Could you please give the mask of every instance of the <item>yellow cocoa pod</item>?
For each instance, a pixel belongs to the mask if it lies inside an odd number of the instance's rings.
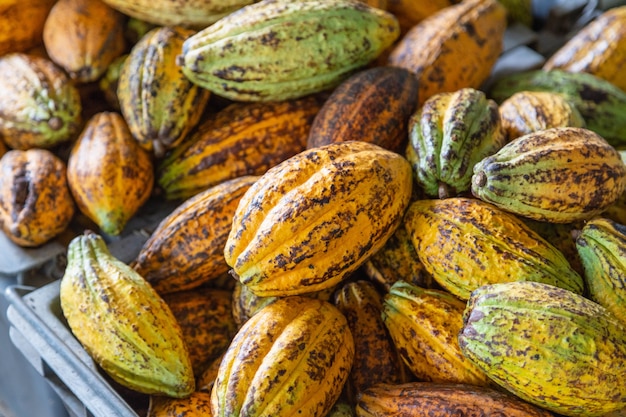
[[[546,70],[559,69],[575,73],[580,72],[592,74],[611,83],[626,92],[626,81],[623,76],[623,64],[626,57],[626,5],[609,9],[593,20],[580,30],[565,44],[552,55],[542,67]]]
[[[467,87],[478,89],[489,75],[494,64],[501,53],[504,33],[506,26],[506,12],[503,6],[495,0],[467,0],[455,5],[447,7],[425,19],[408,31],[393,48],[388,59],[388,65],[404,68],[415,73],[419,81],[418,108],[432,95],[443,92],[453,92]]]
[[[233,339],[223,358],[212,390],[211,407],[214,416],[222,417],[241,416],[269,416],[278,417],[298,415],[314,417],[325,417],[339,397],[346,381],[354,358],[354,343],[345,317],[331,303],[307,297],[292,296],[279,299],[265,307],[246,322]]]
[[[480,200],[472,198],[453,197],[441,200],[420,200],[412,203],[406,213],[405,222],[418,256],[434,279],[445,289],[463,300],[468,299],[472,291],[485,284],[523,280],[543,282],[564,288],[580,294],[583,290],[583,280],[560,251],[512,214]]]
[[[85,83],[95,81],[103,75],[110,63],[124,52],[126,45],[124,34],[124,15],[99,0],[57,0],[47,17],[43,31],[43,40],[46,51],[51,60],[64,69],[72,79],[79,83]]]
[[[211,417],[210,398],[211,396],[209,392],[201,391],[195,391],[185,398],[175,398],[164,396],[151,396],[150,399],[147,417]]]
[[[101,236],[91,231],[74,238],[69,244],[67,257],[68,262],[60,284],[60,306],[71,331],[95,362],[114,380],[124,386],[140,393],[165,395],[180,398],[190,395],[195,390],[195,381],[190,358],[185,345],[181,329],[173,313],[165,302],[144,279],[131,268],[111,254]]]
[[[11,150],[4,154],[0,160],[0,222],[2,229],[9,239],[20,246],[31,247],[42,245],[62,233],[68,226],[75,211],[75,206],[67,184],[66,171],[66,165],[61,159],[48,150],[33,148],[25,151],[17,150]]]
[[[183,42],[195,32],[181,27],[157,27],[144,35],[133,47],[120,69],[117,92],[120,109],[134,137],[143,148],[154,153],[156,157],[163,157],[166,151],[177,146],[199,121],[209,99],[210,92],[194,84],[184,75],[181,69],[176,63],[176,58],[181,52]]]
[[[557,127],[585,127],[585,122],[577,108],[561,94],[549,92],[523,91],[514,94],[500,104],[499,110],[502,126],[508,141],[524,135],[546,129]]]
[[[205,288],[177,292],[161,296],[171,310],[182,330],[183,336],[195,375],[200,375],[211,362],[225,351],[236,331],[236,325],[232,315],[231,301],[232,295],[227,291],[204,287]]]
[[[12,52],[24,52],[41,44],[44,25],[49,12],[56,0],[2,0],[0,3],[0,56]]]
[[[355,356],[348,380],[344,389],[350,403],[355,403],[358,393],[364,389],[377,383],[395,383],[408,382],[410,374],[407,370],[389,334],[381,316],[383,309],[383,297],[370,282],[359,280],[347,283],[338,290],[335,297],[335,305],[345,316],[354,339],[355,349]]]
[[[381,248],[399,225],[411,198],[412,188],[411,165],[401,155],[366,142],[353,141],[336,143],[304,151],[286,160],[267,171],[243,196],[233,218],[233,225],[225,247],[226,261],[239,281],[261,296],[282,296],[300,294],[322,290],[336,285],[362,265],[370,256]]]
[[[191,289],[221,277],[229,268],[224,258],[224,247],[231,228],[232,219],[240,199],[258,177],[250,176],[243,176],[212,187],[186,200],[161,221],[141,248],[131,266],[147,280],[161,295]],[[184,246],[186,250],[179,250]]]
[[[466,383],[472,385],[488,386],[490,382],[488,376],[463,356],[456,337],[463,326],[463,312],[466,304],[448,292],[432,289],[425,289],[399,280],[391,288],[384,298],[381,310],[383,321],[395,345],[408,367],[419,380],[424,381]]]
[[[73,145],[68,160],[67,174],[69,187],[80,211],[90,219],[105,233],[111,235],[119,235],[130,218],[133,217],[150,196],[154,180],[154,171],[150,155],[139,146],[132,136],[123,118],[119,113],[109,112],[101,112],[94,115],[88,122],[77,141]]]

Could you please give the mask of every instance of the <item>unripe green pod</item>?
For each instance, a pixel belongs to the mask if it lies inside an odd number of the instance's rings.
[[[498,106],[493,100],[488,100],[483,92],[470,88],[466,88],[450,93],[440,93],[430,97],[409,121],[409,143],[406,149],[406,157],[411,162],[416,180],[428,196],[444,198],[470,190],[472,170],[476,163],[500,149],[505,143],[505,137],[502,130]]]
[[[464,326],[459,335],[459,344],[465,356],[481,368],[493,381],[522,399],[562,415],[571,416],[599,416],[624,407],[626,399],[626,328],[616,317],[603,307],[579,294],[543,283],[523,281],[482,286],[472,293],[464,313]]]
[[[357,70],[375,59],[400,36],[399,22],[392,14],[357,1],[345,0],[318,0],[302,1],[280,0],[263,0],[257,3],[244,7],[185,40],[179,62],[185,75],[193,82],[221,96],[238,101],[266,101],[296,98],[334,87]]]
[[[599,135],[587,129],[574,127],[560,127],[547,129],[522,136],[510,142],[493,155],[486,157],[474,166],[471,191],[474,196],[515,214],[536,220],[560,223],[569,223],[581,220],[587,220],[600,213],[617,200],[626,188],[626,167],[618,151]]]
[[[576,248],[580,257],[584,271],[584,277],[590,298],[603,306],[624,323],[626,323],[626,226],[605,218],[597,217],[587,222],[576,239]]]

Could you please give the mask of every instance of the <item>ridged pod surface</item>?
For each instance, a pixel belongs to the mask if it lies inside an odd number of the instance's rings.
[[[346,381],[354,358],[354,342],[345,318],[331,303],[306,297],[294,296],[280,299],[264,308],[247,321],[235,336],[224,356],[212,392],[211,404],[213,415],[217,417],[261,416],[276,417],[298,415],[317,417],[325,416],[339,397]]]
[[[467,300],[471,292],[485,284],[523,280],[545,282],[579,293],[583,293],[583,279],[573,269],[562,253],[513,215],[488,203],[472,198],[455,197],[441,200],[422,200],[411,203],[405,217],[405,225],[411,236],[417,255],[436,281],[445,289],[463,300]]]
[[[334,304],[346,318],[354,341],[355,353],[353,364],[344,391],[350,403],[354,404],[359,392],[368,387],[377,383],[399,383],[406,382],[410,379],[401,357],[393,342],[381,316],[383,309],[383,297],[377,290],[371,282],[360,280],[347,283],[338,290],[334,298]]]
[[[57,0],[3,0],[0,6],[0,56],[10,53],[26,51],[41,44],[44,24],[49,12]]]
[[[231,13],[253,2],[253,0],[187,0],[183,2],[175,0],[104,0],[108,5],[137,20],[142,21],[158,26],[178,26],[202,29]]]
[[[523,222],[561,252],[565,257],[573,268],[579,275],[583,276],[583,270],[581,261],[577,251],[575,242],[577,233],[584,225],[584,221],[569,223],[556,223],[539,221],[526,218],[520,218]]]
[[[500,104],[499,111],[503,129],[508,141],[524,135],[546,129],[557,127],[585,127],[585,122],[580,113],[572,103],[559,93],[532,91],[523,91],[514,94]]]
[[[151,284],[158,293],[163,294],[192,289],[219,277],[228,271],[229,267],[224,258],[224,247],[231,228],[232,219],[240,199],[257,178],[253,176],[243,176],[214,186],[184,201],[160,222],[140,250],[131,266]]]
[[[51,60],[64,69],[72,79],[79,83],[85,83],[95,81],[102,76],[111,62],[125,51],[126,43],[124,36],[124,30],[125,16],[121,13],[105,4],[100,0],[57,0],[47,17],[43,31],[43,40],[46,51]]]
[[[183,42],[196,31],[177,27],[158,27],[148,32],[134,45],[120,70],[117,93],[121,111],[134,137],[143,148],[154,153],[158,157],[162,157],[166,151],[177,146],[194,127],[198,123],[210,97],[210,92],[192,83],[176,63],[176,57],[180,54]]]
[[[114,112],[99,112],[91,118],[72,147],[68,160],[67,173],[69,187],[80,211],[94,222],[105,234],[120,235],[127,223],[136,213],[151,195],[154,179],[153,165],[149,154],[141,148],[133,138],[122,116]]]
[[[488,77],[494,64],[501,53],[504,33],[506,26],[506,10],[497,0],[467,0],[458,4],[447,7],[428,17],[409,30],[398,43],[394,45],[388,59],[388,65],[404,68],[416,74],[419,83],[418,98],[418,108],[433,95],[443,92],[452,92],[464,88],[479,88]]]
[[[368,258],[363,268],[365,273],[370,280],[388,290],[396,281],[401,280],[426,288],[433,286],[433,278],[426,270],[424,266],[415,254],[415,250],[409,234],[406,229],[405,224],[401,223],[393,234],[381,249]]]
[[[270,296],[259,296],[253,293],[249,287],[240,283],[239,281],[235,281],[235,286],[232,293],[232,313],[237,326],[240,327],[251,317],[267,305],[277,300],[280,297]],[[330,287],[320,291],[308,293],[305,296],[331,302],[337,287]]]
[[[496,80],[489,90],[489,96],[501,103],[515,93],[523,91],[533,91],[558,93],[574,105],[584,119],[586,128],[597,133],[614,146],[626,145],[626,139],[626,93],[607,81],[588,73],[572,73],[561,70],[556,69],[548,71],[542,70],[529,71],[508,75]]]
[[[10,150],[0,158],[0,225],[6,236],[16,244],[25,247],[34,247],[44,244],[60,234],[67,228],[75,212],[75,205],[67,183],[66,170],[66,164],[58,157],[48,150],[35,148],[27,150]]]
[[[200,375],[210,363],[214,359],[220,356],[228,347],[232,338],[236,332],[236,325],[232,316],[231,299],[231,292],[207,287],[203,288],[177,292],[161,296],[172,312],[182,330],[183,336],[195,375]]]
[[[356,412],[358,417],[410,416],[447,417],[453,416],[474,417],[492,417],[496,416],[517,417],[553,417],[552,413],[530,404],[509,393],[494,388],[464,384],[451,383],[412,382],[404,384],[379,384],[364,391],[360,397],[357,405]]]
[[[399,225],[410,200],[412,189],[411,166],[401,155],[369,143],[356,141],[336,143],[301,152],[267,171],[243,196],[233,218],[233,225],[225,247],[225,257],[239,281],[260,296],[285,296],[317,291],[336,285],[365,262],[367,258],[380,249]]]
[[[464,357],[458,344],[457,336],[463,325],[463,312],[466,304],[448,292],[432,289],[426,289],[398,280],[384,297],[381,314],[383,322],[402,358],[414,375],[421,381],[466,383],[473,385],[487,386],[490,382],[488,377],[475,365]]]
[[[599,135],[587,129],[571,127],[545,129],[520,137],[510,142],[494,154],[483,159],[474,166],[471,191],[474,196],[515,214],[537,220],[558,223],[567,223],[588,219],[600,213],[617,200],[626,188],[626,167],[618,151]]]
[[[559,69],[575,73],[580,72],[589,73],[608,81],[626,92],[626,81],[623,76],[622,68],[626,58],[626,6],[610,8],[594,19],[581,29],[562,46],[550,56],[543,66],[544,70]]]
[[[0,136],[10,148],[24,150],[35,147],[42,148],[50,148],[60,143],[72,140],[81,126],[81,113],[82,107],[79,91],[62,69],[47,58],[21,53],[11,53],[0,57],[0,129]]]
[[[626,324],[626,226],[602,217],[597,217],[588,221],[582,228],[575,241],[577,251],[580,256],[589,298],[603,306]]]
[[[409,139],[405,155],[412,165],[416,180],[427,195],[433,197],[446,198],[466,192],[470,189],[473,166],[485,157],[494,153],[506,143],[496,102],[487,98],[483,92],[472,88],[464,88],[457,91],[448,93],[439,93],[432,96],[411,117],[408,123]]]
[[[408,138],[407,123],[416,106],[418,85],[416,78],[407,70],[391,67],[375,67],[358,72],[339,85],[326,100],[313,122],[308,138],[307,148],[317,147],[336,142],[354,140],[369,142],[399,153],[403,153]]]
[[[526,401],[565,416],[599,416],[624,407],[626,397],[626,327],[605,308],[581,295],[543,283],[522,281],[483,286],[472,293],[464,315],[464,325],[459,337],[459,343],[465,356],[482,369],[496,383]]]
[[[297,98],[335,87],[355,71],[372,61],[396,40],[400,33],[397,19],[391,14],[361,2],[346,0],[315,0],[309,1],[263,0],[247,6],[193,35],[184,43],[180,63],[184,72],[191,81],[221,96],[238,101],[271,101]]]
[[[163,396],[151,396],[147,413],[147,417],[211,417],[210,398],[211,396],[209,392],[201,391],[196,391],[184,398],[175,398]]]
[[[110,253],[103,238],[95,233],[88,233],[75,237],[70,243],[68,249],[68,263],[60,284],[60,304],[71,331],[93,359],[109,376],[122,385],[141,393],[166,395],[174,397],[186,397],[194,391],[195,383],[191,362],[183,338],[182,331],[169,307],[142,277]]]
[[[262,175],[270,168],[304,150],[311,125],[321,105],[317,98],[309,97],[301,99],[269,103],[234,103],[203,121],[193,133],[157,166],[157,183],[164,192],[167,199],[188,198],[204,190],[227,180],[246,175]]]

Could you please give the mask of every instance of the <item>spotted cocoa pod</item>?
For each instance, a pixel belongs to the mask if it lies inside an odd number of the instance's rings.
[[[221,96],[238,101],[274,101],[298,98],[335,87],[357,70],[372,61],[396,40],[400,33],[397,19],[392,14],[360,2],[348,0],[314,0],[310,1],[262,0],[224,18],[194,35],[185,41],[179,61],[184,73],[193,82]]]
[[[75,211],[75,205],[67,183],[66,170],[66,165],[61,159],[48,150],[34,148],[27,150],[10,150],[0,158],[0,223],[5,234],[16,244],[26,247],[34,247],[46,243],[67,229]]]
[[[101,112],[94,115],[88,122],[78,139],[74,144],[69,155],[67,172],[69,187],[80,211],[95,223],[104,234],[119,235],[129,221],[150,196],[154,180],[154,172],[150,155],[139,146],[132,136],[122,116],[114,112]]]
[[[357,73],[338,86],[326,101],[314,119],[308,138],[307,148],[316,147],[340,141],[358,140],[373,143],[387,149],[400,153],[404,152],[408,136],[407,123],[416,106],[418,85],[415,77],[407,70],[391,67],[375,67]]]
[[[22,53],[12,53],[0,57],[0,129],[0,135],[6,144],[13,149],[50,148],[60,143],[72,140],[81,127],[81,117],[82,105],[79,91],[63,70],[48,58]]]

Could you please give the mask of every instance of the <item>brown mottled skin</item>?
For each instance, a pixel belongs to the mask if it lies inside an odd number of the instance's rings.
[[[211,118],[207,118],[187,139],[160,163],[157,169],[157,182],[164,191],[167,199],[187,198],[223,181],[246,175],[261,175],[273,166],[305,149],[306,141],[312,122],[321,105],[317,98],[309,97],[302,99],[270,103],[236,103],[225,108]]]
[[[326,101],[315,118],[308,137],[307,148],[317,147],[339,141],[359,140],[376,144],[384,148],[400,153],[404,151],[408,135],[407,130],[407,123],[416,106],[418,95],[418,81],[408,70],[391,67],[376,67],[358,72],[337,87]]]
[[[358,417],[376,417],[392,415],[397,416],[418,416],[441,417],[459,416],[468,417],[553,417],[552,413],[523,401],[515,396],[494,388],[452,383],[412,382],[404,384],[378,384],[364,391],[359,397],[356,410]]]
[[[67,227],[75,212],[75,205],[67,183],[66,174],[66,165],[61,159],[48,150],[34,148],[29,150],[9,150],[0,160],[0,224],[7,237],[18,245],[26,247],[34,247],[42,245],[62,233]]]
[[[225,243],[231,228],[232,218],[242,196],[258,177],[243,176],[222,183],[208,189],[184,201],[161,221],[144,244],[131,266],[144,277],[161,294],[165,294],[195,288],[216,278],[227,272],[229,268],[225,261],[223,252]]]

